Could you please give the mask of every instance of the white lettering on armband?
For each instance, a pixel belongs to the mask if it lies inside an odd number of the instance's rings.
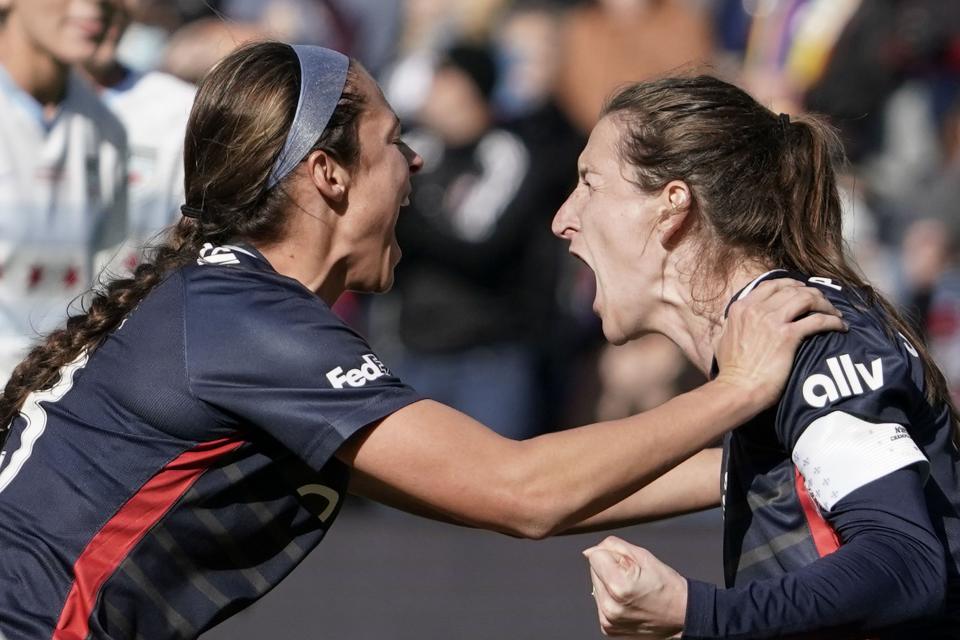
[[[803,477],[807,489],[820,508],[829,511],[839,501],[860,487],[900,469],[919,463],[925,475],[929,472],[929,463],[903,426],[895,423],[872,423],[841,411],[834,411],[813,421],[799,438],[793,450],[792,459]]]

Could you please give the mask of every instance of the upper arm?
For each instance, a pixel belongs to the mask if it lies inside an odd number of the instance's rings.
[[[929,464],[909,432],[916,404],[923,399],[919,386],[922,375],[921,365],[906,342],[888,339],[880,328],[855,317],[847,334],[825,334],[809,340],[801,350],[779,409],[776,422],[777,435],[792,458],[814,500],[826,511],[852,492],[899,469],[914,465],[925,474]]]

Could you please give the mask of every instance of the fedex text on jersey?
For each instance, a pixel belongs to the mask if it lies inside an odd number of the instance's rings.
[[[351,387],[363,387],[367,382],[375,380],[385,375],[389,375],[389,371],[383,363],[373,354],[366,354],[362,356],[363,364],[358,368],[350,369],[346,371],[341,367],[337,367],[327,372],[326,376],[333,388],[342,389],[345,385]]]

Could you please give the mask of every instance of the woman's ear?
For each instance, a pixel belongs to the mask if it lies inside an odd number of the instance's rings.
[[[661,193],[664,204],[660,218],[657,224],[658,235],[661,245],[667,248],[671,248],[677,244],[682,237],[681,232],[684,228],[690,211],[691,199],[690,189],[686,183],[680,180],[674,180],[667,184]]]
[[[333,203],[341,203],[345,201],[351,181],[351,174],[344,166],[323,150],[317,150],[310,153],[305,160],[308,174],[314,185],[324,198]]]

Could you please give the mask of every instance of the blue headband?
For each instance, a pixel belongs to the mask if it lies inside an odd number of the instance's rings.
[[[268,189],[273,188],[303,160],[325,129],[339,101],[346,83],[349,58],[341,53],[318,46],[291,45],[299,60],[301,77],[299,98],[294,118],[283,148],[270,174]]]

